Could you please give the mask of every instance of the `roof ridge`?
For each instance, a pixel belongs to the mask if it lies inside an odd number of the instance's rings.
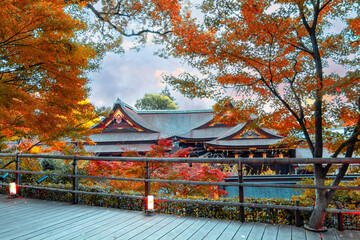
[[[211,109],[201,109],[199,110],[136,110],[136,113],[141,114],[155,114],[172,113],[176,114],[187,113],[210,113],[214,111]]]

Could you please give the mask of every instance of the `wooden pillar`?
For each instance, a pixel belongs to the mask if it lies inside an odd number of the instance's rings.
[[[241,161],[239,158],[238,165],[238,183],[243,183],[243,170],[242,172],[243,166]],[[238,211],[239,215],[239,219],[241,222],[245,222],[245,217],[244,208],[243,206],[239,206]],[[238,191],[239,203],[243,203],[244,201],[244,199],[243,186],[241,186],[239,185]]]
[[[79,186],[77,174],[77,160],[75,155],[73,158],[73,164],[72,162],[73,168],[73,176],[74,174],[73,181],[73,189],[74,191],[78,191],[79,190]],[[73,193],[72,196],[73,200],[73,204],[78,204],[79,202],[79,198],[78,193]]]
[[[145,169],[144,175],[145,173],[145,179],[150,179],[149,166],[149,162],[147,161],[145,161],[145,167],[144,171]],[[150,182],[145,182],[145,197],[146,199],[149,194],[150,196]]]
[[[295,212],[295,225],[296,227],[300,227],[304,224],[303,223],[301,216],[300,210],[296,209]],[[299,207],[300,205],[300,200],[295,200],[295,206]]]
[[[149,199],[151,189],[150,186],[150,182],[146,181],[145,182],[145,189],[144,194],[145,194],[144,198],[145,208],[145,213],[149,215],[151,215],[154,211],[153,207],[149,208],[149,204],[148,206],[150,200]],[[150,179],[149,164],[149,163],[146,159],[145,163],[144,174],[144,179],[146,180]]]
[[[15,181],[17,188],[17,195],[20,196],[21,194],[21,188],[17,186],[20,185],[21,185],[21,174],[19,173],[15,173]],[[21,170],[20,165],[20,156],[19,158],[18,153],[16,153],[15,158],[16,167],[15,170],[17,171]]]
[[[343,217],[343,213],[339,212],[341,213],[337,213],[337,214],[338,230],[340,231],[344,231],[344,224]],[[336,202],[336,208],[341,210],[343,207],[342,203],[340,202]]]

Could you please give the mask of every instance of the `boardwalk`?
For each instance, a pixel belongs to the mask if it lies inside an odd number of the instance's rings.
[[[192,239],[196,240],[203,239],[241,239],[256,240],[260,239],[277,240],[287,240],[291,239],[300,240],[306,239],[310,240],[314,239],[320,240],[360,239],[360,232],[352,231],[340,232],[336,230],[331,230],[323,234],[310,232],[294,226],[265,224],[261,223],[241,223],[237,221],[230,221],[199,218],[181,217],[173,215],[156,214],[148,217],[141,212],[96,207],[92,207],[55,202],[21,198],[9,199],[5,195],[0,195],[0,240],[15,239],[111,239],[182,239]]]

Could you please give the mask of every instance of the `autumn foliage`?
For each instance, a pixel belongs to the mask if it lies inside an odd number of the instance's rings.
[[[94,58],[95,54],[93,49],[79,40],[76,36],[87,27],[85,23],[73,17],[67,4],[62,0],[5,0],[0,2],[0,16],[1,20],[0,35],[0,135],[11,140],[21,138],[34,139],[50,146],[56,141],[62,138],[75,139],[84,136],[89,128],[88,122],[96,118],[95,109],[87,99],[87,90],[85,86],[87,80],[84,75],[88,68],[89,59]]]
[[[171,38],[167,38],[167,47],[162,54],[180,57],[203,73],[203,79],[189,74],[181,74],[177,77],[167,76],[165,80],[189,97],[211,97],[220,102],[214,108],[217,113],[224,113],[234,120],[250,120],[252,116],[257,116],[256,121],[259,125],[277,130],[281,134],[288,137],[286,144],[291,145],[302,139],[314,158],[321,158],[327,148],[336,158],[340,154],[349,157],[360,154],[360,78],[359,39],[360,6],[358,1],[316,0],[272,1],[268,0],[254,1],[235,1],[227,0],[221,1],[203,0],[197,9],[202,14],[200,20],[192,12],[185,10],[172,19],[173,26]],[[317,190],[315,207],[309,222],[310,228],[319,229],[323,227],[324,211],[334,195],[335,190]],[[316,163],[314,167],[315,184],[323,186],[331,164],[324,166]],[[338,185],[348,169],[348,164],[344,164],[339,170],[335,179],[331,184]],[[232,109],[223,104],[229,99],[236,103]],[[336,128],[343,128],[345,132],[331,131]],[[239,115],[244,110],[244,116]]]
[[[193,13],[187,3],[192,1],[163,0],[115,1],[97,1],[96,6],[89,1],[39,0],[6,0],[0,2],[0,15],[2,22],[0,29],[0,137],[25,137],[49,144],[66,136],[72,139],[86,135],[86,128],[81,128],[93,109],[90,103],[84,103],[86,95],[84,71],[88,68],[88,60],[96,56],[92,48],[78,41],[79,32],[85,29],[85,24],[71,15],[66,4],[81,2],[96,15],[99,33],[98,39],[115,51],[122,51],[123,37],[136,37],[140,45],[146,42],[146,35],[153,34],[153,42],[165,44],[159,55],[180,57],[203,74],[203,78],[184,73],[176,77],[166,76],[164,80],[190,97],[211,97],[218,101],[214,108],[219,120],[229,124],[238,121],[246,121],[257,115],[256,124],[262,127],[269,127],[288,137],[288,145],[304,139],[314,158],[321,158],[326,147],[336,157],[342,153],[348,158],[360,153],[360,97],[360,60],[359,56],[360,30],[359,0],[262,0],[258,1],[204,0],[197,7],[197,12]],[[219,180],[224,177],[218,170],[207,165],[167,164],[151,163],[151,178]],[[98,162],[90,164],[83,169],[97,175],[111,174],[123,177],[142,177],[142,163],[124,163]],[[336,191],[318,189],[316,193],[316,201],[309,225],[317,230],[323,226],[324,211]],[[178,186],[174,188],[157,183],[152,186],[152,192],[157,193],[166,189],[167,193],[187,195],[196,194],[205,196],[223,193],[215,188]],[[162,139],[146,156],[153,157],[186,156],[186,150],[169,155],[170,143]],[[325,186],[325,178],[331,165],[314,164],[315,184]],[[103,186],[109,186],[114,189],[142,190],[142,183],[102,182]],[[349,164],[344,164],[331,184],[337,187],[347,170]],[[329,131],[343,126],[344,133]],[[333,70],[340,67],[345,73]]]
[[[179,163],[175,164],[169,163],[149,163],[150,179],[157,179],[178,180],[201,181],[211,181],[218,182],[223,181],[228,176],[218,168],[210,166],[209,164],[199,164],[195,163],[191,165],[184,163]],[[82,169],[89,175],[98,176],[129,178],[144,178],[144,163],[130,162],[92,161]],[[198,196],[212,198],[216,198],[222,195],[227,195],[227,192],[215,186],[188,185],[157,183],[151,183],[151,193],[157,195],[161,193],[180,196]],[[146,153],[145,157],[159,157],[163,158],[184,157],[190,154],[191,148],[181,149],[174,153],[168,153],[172,146],[172,141],[165,139],[160,139],[157,145],[151,145],[151,150]],[[106,188],[110,188],[111,191],[121,191],[127,193],[132,192],[136,192],[140,193],[144,191],[144,183],[138,182],[107,180],[109,181],[98,181],[92,184]],[[125,152],[122,157],[140,157],[136,152]]]
[[[256,121],[260,125],[274,129],[295,142],[300,138],[305,139],[307,146],[315,157],[321,157],[325,148],[337,156],[341,153],[348,156],[359,153],[360,148],[358,138],[360,134],[359,115],[359,57],[359,30],[359,1],[210,1],[204,0],[198,10],[202,12],[203,21],[199,21],[189,12],[184,12],[172,20],[174,24],[172,39],[168,38],[168,53],[184,59],[203,73],[204,79],[184,73],[176,77],[168,76],[164,79],[189,97],[211,97],[219,102],[214,108],[217,114],[226,111],[232,120],[224,119],[226,123],[233,121],[250,119],[252,113],[258,117]],[[345,134],[334,133],[329,129],[346,127]],[[235,108],[230,109],[224,104],[230,98]]]

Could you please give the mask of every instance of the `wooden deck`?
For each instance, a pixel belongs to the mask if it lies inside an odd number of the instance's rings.
[[[76,205],[56,202],[21,198],[10,199],[6,196],[0,194],[0,239],[4,240],[11,239],[104,239],[192,239],[196,240],[203,239],[218,239],[222,240],[231,239],[266,240],[287,240],[291,239],[300,240],[320,240],[360,239],[360,232],[354,231],[340,231],[332,229],[325,233],[314,233],[294,226],[269,224],[232,221],[201,218],[194,218],[171,215],[155,214],[149,217],[142,212]]]

